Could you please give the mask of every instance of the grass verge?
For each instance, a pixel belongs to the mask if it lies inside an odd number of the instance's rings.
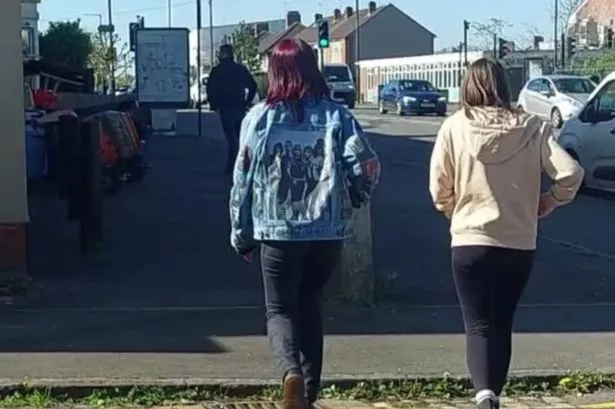
[[[147,407],[177,404],[189,404],[210,401],[255,400],[277,400],[282,396],[278,387],[251,385],[152,386],[84,387],[41,387],[31,386],[25,383],[12,387],[5,387],[0,390],[0,407],[7,408],[29,407],[33,408],[46,408],[62,405],[81,405],[95,407]],[[343,381],[327,385],[322,392],[322,397],[330,399],[373,401],[388,401],[433,399],[446,400],[471,396],[471,386],[469,380],[447,376],[437,378],[423,378],[380,381]],[[536,396],[579,395],[608,390],[615,390],[615,374],[575,371],[565,375],[551,376],[536,376],[511,378],[505,390],[506,396]]]

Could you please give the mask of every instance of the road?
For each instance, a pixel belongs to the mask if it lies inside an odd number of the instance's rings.
[[[0,379],[13,380],[45,378],[71,382],[88,379],[232,378],[277,379],[263,334],[262,287],[257,265],[248,265],[236,257],[228,247],[227,200],[229,181],[222,173],[224,153],[216,117],[206,114],[204,138],[155,136],[150,143],[151,171],[142,184],[130,185],[105,201],[105,248],[100,254],[83,257],[78,254],[77,226],[67,223],[62,202],[39,196],[31,202],[30,270],[40,287],[32,296],[13,305],[0,306]],[[427,161],[441,118],[380,116],[374,111],[361,110],[356,113],[383,161],[382,181],[373,201],[373,236],[379,305],[369,309],[334,304],[327,308],[327,374],[332,377],[413,374],[465,373],[464,345],[461,323],[449,270],[449,237],[445,220],[433,210],[427,191]],[[514,369],[518,373],[538,373],[580,368],[615,371],[615,291],[614,202],[607,198],[583,196],[542,221],[536,267],[519,311]]]

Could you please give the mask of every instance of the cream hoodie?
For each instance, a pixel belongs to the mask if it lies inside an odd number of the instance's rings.
[[[481,245],[528,250],[536,249],[538,203],[541,192],[541,172],[547,173],[553,181],[550,193],[561,205],[573,200],[582,182],[584,173],[580,165],[565,152],[556,141],[552,127],[535,116],[522,113],[515,113],[495,108],[472,108],[473,120],[467,118],[463,109],[454,114],[444,122],[437,136],[430,162],[430,191],[435,207],[451,219],[452,246]]]

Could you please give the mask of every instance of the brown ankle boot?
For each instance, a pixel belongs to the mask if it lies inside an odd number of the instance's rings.
[[[283,384],[283,409],[308,409],[308,404],[305,395],[305,389],[303,377],[296,374],[288,374],[285,378]]]

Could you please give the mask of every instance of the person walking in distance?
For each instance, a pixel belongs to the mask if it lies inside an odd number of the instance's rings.
[[[219,112],[223,130],[228,146],[228,155],[224,173],[231,173],[238,150],[240,127],[247,110],[254,99],[257,91],[257,85],[253,77],[245,66],[235,62],[233,47],[228,43],[219,48],[219,63],[211,70],[206,89],[211,111]]]
[[[505,384],[510,364],[513,320],[518,303],[532,269],[537,238],[538,219],[549,215],[554,209],[573,200],[584,178],[583,168],[556,143],[552,126],[536,117],[513,109],[505,71],[497,61],[484,58],[476,61],[469,67],[462,86],[462,108],[444,122],[437,136],[430,161],[429,189],[436,208],[449,218],[452,241],[452,272],[465,326],[467,363],[475,390],[477,406],[481,409],[499,408],[499,397]],[[541,195],[541,175],[543,171],[553,180],[549,191]]]
[[[359,124],[347,109],[329,99],[329,91],[310,46],[300,39],[284,39],[275,46],[269,60],[268,80],[270,85],[267,99],[250,110],[242,124],[239,153],[235,166],[230,199],[231,245],[238,254],[249,260],[254,249],[260,243],[260,256],[264,287],[268,339],[279,364],[283,381],[284,409],[308,409],[315,401],[319,393],[323,360],[323,332],[321,314],[321,299],[324,288],[331,277],[340,257],[343,240],[353,234],[351,211],[366,204],[379,178],[380,161],[368,143]],[[323,160],[319,176],[308,191],[306,152],[311,152],[313,146],[319,146]],[[290,190],[287,182],[282,183],[288,171],[290,178]],[[273,205],[276,209],[261,209]]]

